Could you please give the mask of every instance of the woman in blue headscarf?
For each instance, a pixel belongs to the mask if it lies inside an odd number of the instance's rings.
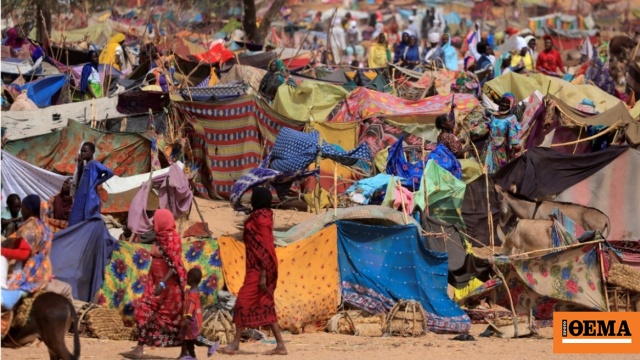
[[[494,173],[506,164],[515,158],[520,149],[521,131],[521,127],[514,112],[516,104],[516,97],[511,93],[505,93],[500,100],[498,104],[499,110],[493,113],[489,125],[490,138],[487,143],[486,164],[488,173]]]
[[[98,71],[99,60],[98,55],[96,51],[90,50],[87,55],[88,63],[84,65],[81,75],[80,84],[80,89],[83,100],[87,94],[93,98],[97,98],[102,97],[102,89],[99,72]]]
[[[405,50],[405,48],[409,46],[410,35],[408,31],[404,31],[401,38],[401,42],[395,46],[394,53],[394,63],[398,63],[403,57]]]
[[[441,43],[443,47],[441,47],[444,58],[445,67],[451,71],[458,71],[459,66],[458,61],[458,57],[457,50],[452,46],[451,41],[450,34],[446,33],[442,37]]]
[[[415,35],[411,35],[409,40],[409,44],[404,50],[402,58],[403,66],[409,69],[413,69],[417,66],[420,65],[421,61],[420,57],[421,51],[420,47],[417,42],[417,38]]]

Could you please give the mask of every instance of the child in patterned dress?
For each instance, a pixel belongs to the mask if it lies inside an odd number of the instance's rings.
[[[179,358],[183,360],[196,359],[195,349],[195,345],[209,347],[208,354],[209,357],[213,355],[219,344],[210,341],[201,335],[203,320],[200,298],[200,292],[198,287],[202,278],[202,271],[197,267],[190,269],[187,275],[187,284],[190,288],[185,291],[184,308],[184,320],[180,335],[183,340],[182,350]]]

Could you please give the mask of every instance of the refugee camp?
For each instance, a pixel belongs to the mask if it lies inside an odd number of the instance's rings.
[[[296,359],[536,359],[542,358],[633,359],[640,353],[640,117],[640,0],[68,0],[2,0],[1,111],[1,256],[2,358],[21,360],[266,358],[281,356]]]

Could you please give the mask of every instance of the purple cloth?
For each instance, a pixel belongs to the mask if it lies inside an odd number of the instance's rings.
[[[153,188],[157,190],[160,198],[159,204],[159,208],[169,209],[176,219],[189,211],[193,198],[193,194],[190,189],[188,180],[178,164],[173,164],[167,173],[153,177]],[[140,189],[132,201],[129,209],[127,226],[133,233],[140,234],[153,230],[153,222],[147,217],[146,212],[149,190],[149,183],[147,181],[141,185]],[[169,182],[168,187],[166,181],[169,176]]]

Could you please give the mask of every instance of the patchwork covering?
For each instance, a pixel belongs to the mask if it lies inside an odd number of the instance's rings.
[[[514,260],[510,261],[506,258],[496,258],[496,264],[503,273],[510,290],[512,299],[517,313],[521,315],[528,315],[531,306],[535,318],[539,320],[547,320],[552,319],[554,311],[607,311],[602,284],[602,278],[598,262],[598,255],[597,244],[587,244],[536,258],[525,260]],[[510,309],[508,296],[501,281],[493,279],[488,281],[470,294],[466,299],[475,298],[479,295],[485,296],[491,293],[496,294],[497,304]]]
[[[194,130],[189,136],[195,160],[200,166],[201,181],[211,197],[221,196],[227,198],[231,195],[234,183],[252,168],[258,167],[266,155],[270,152],[278,133],[283,128],[289,127],[302,130],[303,124],[278,117],[275,113],[261,102],[251,97],[242,97],[232,101],[212,104],[208,103],[186,102],[179,103],[182,107],[193,118],[189,121]]]
[[[141,297],[144,291],[147,275],[151,264],[150,245],[139,244],[122,241],[117,241],[109,262],[105,270],[105,279],[100,290],[97,295],[96,303],[111,308],[117,309],[121,312],[126,326],[134,326],[132,302]],[[224,282],[222,275],[222,265],[218,243],[215,239],[207,239],[191,242],[184,242],[182,246],[182,260],[187,271],[194,267],[199,267],[202,272],[202,280],[199,287],[202,307],[216,304],[218,291],[223,288]]]
[[[340,304],[339,281],[336,226],[332,225],[319,231],[307,238],[290,245],[276,248],[276,252],[278,260],[278,281],[275,292],[275,301],[279,324],[282,329],[295,333],[300,333],[305,326],[315,325],[318,330],[324,329],[327,321],[336,314]],[[230,237],[220,237],[219,241],[225,279],[228,289],[232,294],[237,295],[244,282],[245,272],[245,244]]]
[[[209,88],[208,84],[210,77],[207,77],[202,83],[195,87],[184,88],[179,91],[184,99],[191,99],[195,101],[208,101],[212,100],[221,101],[226,101],[241,96],[245,94],[245,84],[240,81],[234,81],[227,83],[217,84]]]
[[[399,299],[420,301],[427,314],[429,331],[437,332],[468,333],[471,325],[469,317],[447,296],[448,276],[447,254],[428,250],[418,232],[419,227],[413,225],[379,226],[366,225],[354,222],[338,221],[338,254],[343,301],[372,313],[388,312]]]

